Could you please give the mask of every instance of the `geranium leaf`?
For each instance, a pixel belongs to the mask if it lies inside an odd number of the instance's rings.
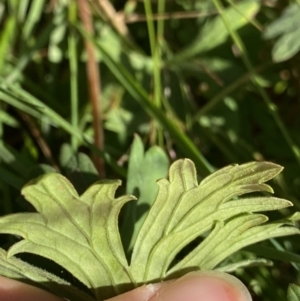
[[[268,196],[239,198],[244,194],[255,192],[273,192],[272,188],[264,182],[274,178],[283,168],[271,162],[252,162],[240,165],[231,165],[221,169],[204,179],[198,184],[194,163],[186,158],[173,163],[169,170],[169,179],[158,180],[158,191],[157,196],[136,238],[130,264],[126,260],[118,228],[118,216],[123,204],[135,198],[129,194],[115,199],[115,192],[121,181],[111,180],[94,183],[80,197],[69,181],[60,174],[54,173],[45,175],[25,186],[22,191],[23,195],[36,209],[38,213],[17,213],[0,218],[0,232],[21,236],[22,240],[13,245],[0,260],[0,266],[5,267],[0,273],[16,279],[22,275],[27,279],[26,270],[7,269],[6,264],[10,267],[16,253],[27,252],[39,255],[54,261],[62,266],[89,288],[94,298],[99,301],[119,294],[141,284],[175,277],[191,270],[200,269],[204,270],[217,269],[227,257],[244,247],[265,239],[300,233],[292,224],[300,218],[297,213],[287,219],[267,224],[268,217],[257,212],[282,209],[293,205],[289,201]],[[183,258],[173,260],[179,252],[193,241],[202,237],[202,242],[197,245]],[[239,262],[226,267],[229,270],[252,264],[248,262]],[[78,294],[77,300],[89,300]],[[42,277],[47,277],[52,281],[51,277],[42,273]],[[43,282],[38,276],[34,281]],[[13,271],[11,275],[6,271]],[[32,270],[38,274],[38,270]]]
[[[269,260],[267,260],[263,258],[259,258],[257,259],[253,259],[245,260],[235,263],[229,264],[225,266],[224,266],[214,269],[222,272],[226,272],[228,273],[236,271],[237,269],[249,267],[262,266],[272,266],[273,264],[273,262]]]
[[[7,256],[7,252],[0,248],[0,263],[1,275],[7,277],[21,281],[32,285],[36,285],[43,289],[47,290],[63,298],[68,298],[74,301],[78,301],[82,300],[91,301],[95,300],[90,296],[82,291],[73,286],[68,282],[46,271],[29,264],[13,256],[9,258]]]
[[[97,171],[92,161],[86,154],[82,153],[75,153],[72,147],[68,144],[63,144],[60,151],[60,163],[63,168],[64,172],[66,176],[71,182],[74,186],[79,194],[83,192],[92,184],[98,180],[99,176]]]
[[[115,190],[120,185],[120,181],[113,181],[100,182],[92,186],[80,197],[67,179],[58,174],[49,174],[36,181],[30,183],[21,191],[40,214],[34,213],[15,214],[4,217],[0,220],[0,232],[20,235],[25,239],[9,248],[9,256],[22,252],[28,252],[49,258],[64,267],[87,286],[99,300],[104,297],[123,292],[117,284],[124,283],[131,283],[131,279],[126,271],[126,262],[118,230],[117,216],[123,204],[134,197],[128,196],[114,199]]]
[[[273,237],[291,235],[300,233],[299,230],[294,227],[281,227],[282,223],[261,225],[269,219],[265,215],[254,214],[250,215],[246,215],[235,218],[224,225],[220,221],[211,233],[205,240],[169,272],[171,272],[189,267],[190,266],[199,266],[203,270],[210,270],[214,268],[223,260],[238,250],[248,245]]]
[[[128,202],[124,207],[124,215],[121,229],[121,235],[124,241],[124,246],[126,251],[132,248],[139,230],[145,218],[147,212],[153,203],[158,191],[158,187],[156,183],[157,180],[167,176],[169,164],[168,158],[163,149],[157,146],[152,146],[145,152],[143,143],[141,138],[136,134],[131,148],[128,166],[128,172],[126,190],[127,194],[133,194],[138,197],[138,202]]]
[[[194,258],[193,264],[179,265],[168,271],[169,266],[178,252],[189,243],[205,232],[213,228],[218,220],[220,231],[223,226],[221,222],[245,212],[252,212],[284,208],[292,205],[289,201],[271,198],[259,198],[228,202],[234,197],[247,193],[258,191],[272,192],[272,188],[264,182],[269,180],[275,176],[283,169],[279,166],[269,162],[253,162],[241,165],[234,165],[228,166],[214,173],[206,178],[198,185],[196,176],[195,165],[189,160],[179,160],[172,165],[169,172],[169,181],[163,179],[158,182],[160,188],[157,198],[150,211],[139,233],[133,252],[131,264],[131,273],[143,283],[155,279],[162,279],[176,270],[196,266],[203,268],[200,263],[205,259],[201,256]],[[266,222],[266,217],[254,215],[254,221]],[[242,218],[245,219],[252,218],[251,214]],[[216,265],[211,263],[211,269]],[[240,201],[241,207],[236,203]],[[247,245],[243,242],[242,246]],[[219,244],[220,240],[215,242]],[[271,233],[267,234],[272,237]]]

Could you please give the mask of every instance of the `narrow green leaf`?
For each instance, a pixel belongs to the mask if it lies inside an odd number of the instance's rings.
[[[9,114],[2,110],[1,112],[0,110],[0,122],[7,125],[11,127],[17,128],[19,125],[19,123],[17,119]]]
[[[195,161],[195,163],[203,175],[209,175],[213,170],[213,168],[200,151],[189,137],[179,129],[176,123],[175,123],[164,114],[163,111],[156,107],[151,100],[146,90],[139,84],[128,70],[122,64],[115,62],[111,55],[102,44],[86,34],[86,33],[79,25],[78,28],[83,35],[94,43],[100,51],[104,62],[116,78],[128,92],[146,112],[150,116],[155,120],[160,123],[162,127],[168,131],[183,153]]]
[[[5,62],[7,58],[7,53],[10,53],[12,45],[15,39],[16,34],[17,22],[17,18],[16,13],[12,13],[8,14],[7,12],[7,15],[5,19],[0,21],[2,22],[1,28],[2,27],[0,39],[0,70],[1,74],[5,68]],[[18,7],[14,7],[14,11],[16,12],[17,8]]]
[[[300,255],[284,250],[278,250],[272,247],[271,247],[256,245],[252,246],[250,246],[246,248],[246,250],[252,252],[256,255],[265,257],[266,258],[283,261],[290,262],[300,263]]]
[[[1,143],[0,146],[0,158],[2,162],[6,164],[9,168],[13,170],[23,178],[28,180],[27,175],[28,177],[28,172],[32,167],[36,165],[29,157],[21,153],[20,153],[8,145]]]
[[[41,18],[42,13],[45,6],[45,0],[32,0],[31,3],[26,21],[22,29],[22,34],[24,41],[28,41],[35,25]]]
[[[19,190],[20,190],[25,183],[24,179],[10,171],[6,168],[0,166],[0,179],[5,183]]]
[[[254,259],[246,260],[231,264],[217,268],[215,270],[223,272],[230,273],[236,271],[237,269],[244,268],[255,267],[260,266],[258,267],[265,266],[272,266],[273,264],[273,262],[272,261],[260,258],[256,259]]]
[[[49,124],[59,126],[64,130],[69,133],[73,136],[77,138],[80,142],[85,144],[91,150],[98,155],[103,156],[107,163],[115,169],[120,175],[124,174],[123,169],[119,166],[115,162],[108,153],[100,150],[93,145],[86,136],[75,128],[67,121],[48,106],[44,103],[23,89],[16,85],[11,84],[4,79],[0,77],[0,96],[2,100],[11,105],[39,119],[43,116],[47,117],[49,121]]]

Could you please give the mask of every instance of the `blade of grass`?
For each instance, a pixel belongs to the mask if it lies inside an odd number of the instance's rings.
[[[70,27],[70,31],[68,37],[68,50],[69,54],[70,76],[70,83],[71,105],[71,124],[73,128],[78,128],[78,75],[77,56],[76,33],[73,27]],[[77,9],[76,2],[71,2],[69,6],[69,20],[72,25],[76,22],[77,13]],[[78,147],[78,141],[77,136],[71,135],[71,144],[74,152],[76,152]]]
[[[27,103],[15,98],[14,96],[1,85],[0,86],[0,95],[1,101],[2,101],[8,104],[33,116],[38,119],[40,118],[40,114],[37,109],[35,109],[33,105],[31,103]]]
[[[184,155],[192,159],[195,163],[200,173],[204,176],[210,174],[213,170],[213,168],[203,155],[187,135],[181,132],[172,120],[168,119],[165,113],[160,110],[151,102],[147,93],[133,77],[128,70],[124,68],[124,66],[114,61],[110,55],[105,50],[100,43],[87,34],[85,30],[78,24],[77,27],[81,34],[91,40],[98,48],[101,52],[104,62],[112,73],[127,91],[141,106],[147,114],[161,124],[169,133],[178,147]]]
[[[273,118],[278,128],[292,152],[298,164],[300,165],[300,149],[293,140],[290,135],[288,131],[280,117],[277,106],[273,103],[265,91],[261,86],[256,77],[256,72],[253,67],[248,57],[247,52],[243,43],[238,33],[230,27],[230,23],[224,15],[224,9],[222,4],[220,0],[213,0],[215,6],[219,13],[222,18],[223,22],[227,29],[233,41],[238,48],[244,63],[251,75],[252,73],[251,81],[258,92],[261,96],[264,101],[269,112]]]
[[[25,185],[26,181],[5,168],[0,166],[0,180],[3,182],[8,184],[18,190],[22,190],[20,189]]]
[[[73,126],[53,110],[44,103],[37,99],[32,95],[21,88],[20,87],[5,81],[5,78],[0,78],[0,96],[3,101],[21,110],[26,112],[30,115],[35,117],[39,119],[43,116],[48,117],[52,125],[58,126],[71,135],[74,135],[77,139],[91,150],[96,154],[103,157],[110,166],[119,174],[126,177],[126,171],[115,162],[111,157],[108,152],[99,149],[93,145],[91,143],[87,137],[81,132],[77,128],[73,128]]]
[[[250,246],[244,249],[247,251],[253,252],[256,255],[265,257],[271,259],[283,261],[300,264],[300,256],[297,254],[284,250],[279,250],[272,247],[253,245],[255,246]],[[299,270],[299,269],[298,265],[294,265],[295,269]]]
[[[36,51],[42,48],[47,45],[49,38],[50,35],[55,26],[54,25],[54,24],[50,22],[46,24],[45,28],[44,28],[31,46],[26,48],[20,55],[19,53],[19,58],[15,67],[11,73],[7,76],[6,80],[13,83],[20,75],[27,65]]]
[[[41,18],[42,13],[45,6],[45,0],[32,0],[31,3],[25,22],[23,26],[22,34],[22,38],[27,44],[30,40],[34,27],[36,24]]]
[[[164,39],[164,21],[165,20],[161,19],[157,21],[157,29],[156,46],[155,57],[154,57],[157,63],[154,65],[155,77],[156,78],[155,87],[157,90],[156,92],[157,102],[162,103],[161,102],[160,98],[164,99],[161,81],[161,73],[162,57],[161,59],[162,53],[162,46]],[[165,0],[162,0],[157,3],[158,7],[157,12],[159,14],[163,14],[165,10]],[[158,133],[160,134],[159,139],[160,145],[163,146],[163,132],[161,131]],[[153,14],[151,20],[153,23]],[[155,68],[156,64],[157,68]]]
[[[6,143],[1,143],[0,146],[0,158],[1,162],[8,166],[9,166],[10,170],[12,170],[17,174],[24,179],[27,177],[29,169],[33,167],[35,163],[29,158],[21,153],[20,153],[8,145],[4,144]]]
[[[9,50],[11,46],[11,45],[14,41],[17,23],[17,2],[15,1],[10,1],[10,3],[8,15],[7,19],[6,19],[1,31],[0,42],[0,69],[1,71],[4,67],[4,62],[5,62],[7,58],[7,54],[11,52]]]
[[[151,56],[153,60],[153,96],[154,94],[153,100],[154,104],[157,108],[161,108],[161,79],[160,75],[161,71],[160,50],[160,47],[158,43],[158,32],[156,37],[154,24],[153,19],[152,5],[150,0],[144,0],[144,6],[147,19],[147,26],[151,52]],[[163,134],[161,129],[157,128],[153,130],[157,139],[157,144],[162,147],[163,145]],[[159,1],[163,2],[164,5],[164,1]]]
[[[18,20],[21,24],[22,23],[24,22],[26,18],[26,14],[29,9],[30,0],[21,0],[23,1],[19,1],[18,19]]]

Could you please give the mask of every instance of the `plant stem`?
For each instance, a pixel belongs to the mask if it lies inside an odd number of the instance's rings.
[[[162,90],[161,85],[161,61],[160,57],[161,53],[160,48],[158,41],[163,35],[163,21],[159,22],[157,30],[157,37],[155,31],[152,8],[150,0],[144,0],[144,5],[147,18],[147,23],[149,39],[152,59],[153,59],[153,96],[154,94],[153,100],[154,104],[157,108],[161,108],[161,94]],[[154,129],[156,134],[157,142],[158,140],[158,145],[163,146],[163,135],[162,130],[158,128],[158,124],[154,123]],[[158,10],[164,10],[164,0],[159,1]]]
[[[102,114],[100,104],[100,97],[101,93],[100,84],[100,75],[97,62],[94,48],[92,42],[85,37],[85,46],[87,54],[87,62],[86,66],[87,72],[90,99],[92,107],[93,120],[94,138],[94,145],[101,150],[105,149],[104,148],[104,134],[102,122]],[[92,19],[89,6],[87,0],[78,0],[80,16],[83,26],[85,30],[89,35],[93,36],[94,32],[92,23]],[[98,156],[94,158],[96,167],[101,178],[105,178],[105,170],[104,161]]]
[[[78,81],[77,83],[78,77],[77,54],[76,42],[76,38],[74,28],[71,26],[68,38],[69,64],[70,62],[70,83],[71,105],[71,124],[75,129],[78,125]],[[75,24],[76,20],[76,15],[77,9],[76,2],[71,2],[69,9],[69,18],[71,25]],[[78,141],[76,136],[71,135],[71,143],[74,153],[78,147]]]

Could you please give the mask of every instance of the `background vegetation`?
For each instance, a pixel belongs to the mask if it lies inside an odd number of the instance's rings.
[[[295,211],[300,209],[300,115],[300,2],[279,0],[252,1],[244,0],[129,0],[125,1],[93,0],[0,0],[0,210],[1,215],[30,209],[19,196],[20,188],[29,180],[44,172],[57,170],[69,177],[80,191],[97,178],[122,178],[127,184],[126,192],[135,192],[134,184],[149,173],[154,178],[166,172],[166,154],[170,161],[184,157],[191,158],[196,164],[200,180],[216,169],[232,163],[241,163],[254,160],[266,160],[275,162],[285,167],[284,173],[274,181],[276,195],[293,201]],[[238,276],[248,285],[255,301],[284,300],[288,283],[298,283],[300,255],[299,237],[269,241],[238,253],[237,257],[250,258],[254,255],[274,259],[274,267],[260,267],[239,271]],[[140,136],[147,151],[147,160],[141,160],[128,171],[128,159],[135,132]],[[159,155],[162,162],[161,172],[155,173],[154,162]],[[1,237],[1,246],[6,248],[11,242],[7,237]],[[96,169],[90,164],[88,157],[93,158]],[[293,211],[282,211],[282,217]]]

